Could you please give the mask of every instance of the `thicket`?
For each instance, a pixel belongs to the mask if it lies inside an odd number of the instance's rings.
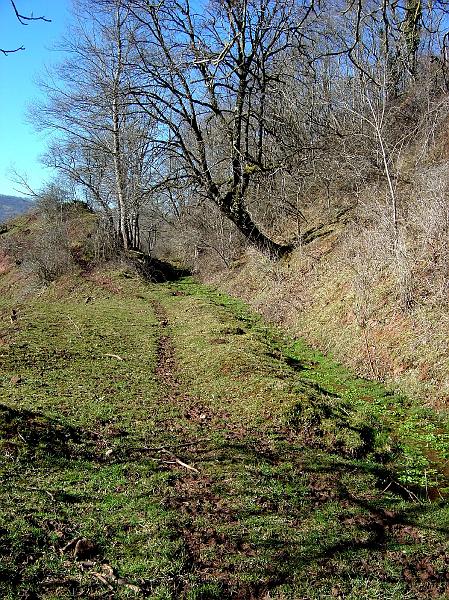
[[[116,257],[119,247],[114,229],[100,216],[95,214],[84,202],[73,199],[64,189],[51,185],[39,195],[33,207],[33,212],[26,216],[23,223],[21,218],[13,227],[6,226],[4,234],[0,240],[0,249],[6,256],[15,261],[16,266],[23,272],[45,285],[50,283],[65,274],[80,270],[84,270]]]

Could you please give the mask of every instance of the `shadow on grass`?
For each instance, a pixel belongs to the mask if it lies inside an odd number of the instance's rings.
[[[193,476],[190,485],[183,484],[179,508],[185,515],[184,535],[192,552],[197,572],[210,572],[223,584],[221,598],[262,599],[278,587],[299,594],[297,585],[317,586],[311,598],[329,597],[333,585],[347,586],[344,593],[351,592],[352,578],[373,579],[381,585],[399,586],[406,593],[418,599],[436,597],[446,589],[449,558],[447,539],[449,527],[434,521],[434,513],[447,508],[445,503],[420,502],[412,492],[395,481],[395,473],[385,465],[368,460],[346,460],[338,456],[278,440],[277,448],[252,439],[228,440],[187,454],[186,461],[192,461],[203,473],[219,463],[228,475],[206,482],[207,494],[200,476]]]
[[[13,446],[25,448],[28,460],[29,454],[53,456],[60,458],[94,458],[94,437],[84,430],[67,425],[40,413],[29,411],[24,409],[18,410],[0,403],[0,438],[4,444]]]
[[[176,266],[156,258],[150,256],[140,252],[131,252],[130,256],[138,271],[143,278],[152,283],[157,283],[174,282],[191,275],[189,270],[176,267]]]

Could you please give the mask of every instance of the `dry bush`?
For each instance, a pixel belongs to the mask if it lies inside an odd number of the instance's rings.
[[[233,261],[242,253],[244,246],[243,237],[232,223],[214,206],[207,204],[203,204],[196,206],[192,205],[184,209],[179,219],[175,222],[167,233],[167,237],[160,240],[156,249],[157,255],[179,263],[197,273],[208,274],[221,269],[229,267]]]
[[[117,236],[111,224],[104,219],[92,213],[84,203],[62,200],[55,194],[47,193],[37,202],[34,214],[30,216],[26,226],[19,225],[11,234],[2,240],[2,249],[26,275],[36,279],[41,284],[47,284],[66,274],[78,269],[85,269],[91,266],[111,259],[118,254]]]
[[[106,218],[99,216],[97,219],[96,226],[93,232],[90,236],[89,241],[90,250],[92,257],[92,262],[97,263],[105,262],[111,260],[119,254],[119,240],[113,225]]]
[[[56,225],[42,230],[40,235],[33,237],[24,252],[22,258],[22,268],[29,273],[37,277],[40,283],[47,284],[55,280],[60,276],[74,269],[75,265],[69,246],[67,234],[65,228]]]
[[[407,312],[417,304],[439,305],[447,303],[449,288],[449,266],[447,260],[449,249],[449,178],[447,164],[442,164],[417,173],[406,190],[401,192],[400,213],[397,229],[393,224],[386,199],[382,197],[380,190],[366,192],[365,202],[360,202],[352,228],[347,232],[344,244],[346,260],[354,270],[353,286],[359,300],[358,313],[363,324],[375,308],[371,297],[373,288],[382,278],[391,278],[398,306]]]
[[[415,196],[407,218],[410,228],[411,243],[413,243],[414,263],[414,268],[419,284],[418,292],[421,298],[432,304],[447,304],[449,289],[449,264],[447,258],[449,254],[449,184],[448,163],[429,168],[417,178]]]

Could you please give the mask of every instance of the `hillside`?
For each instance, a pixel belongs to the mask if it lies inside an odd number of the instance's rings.
[[[265,322],[240,301],[187,278],[154,285],[140,278],[129,260],[84,264],[90,250],[79,245],[91,240],[93,215],[76,207],[67,209],[67,247],[84,259],[43,285],[34,270],[13,261],[7,248],[25,247],[34,234],[39,240],[42,223],[36,216],[19,219],[3,237],[0,279],[0,444],[2,450],[0,520],[0,589],[2,598],[67,598],[244,599],[420,599],[448,597],[449,527],[447,460],[449,425],[441,415],[376,383],[355,377],[348,370]]]
[[[441,411],[447,412],[449,403],[449,356],[448,333],[449,313],[447,309],[446,269],[439,271],[425,259],[408,262],[407,295],[410,306],[404,306],[396,271],[389,265],[385,266],[373,236],[366,235],[365,246],[355,255],[354,248],[361,242],[352,233],[349,225],[341,223],[322,238],[318,238],[308,246],[296,250],[286,260],[273,264],[251,251],[244,254],[229,268],[216,271],[209,269],[202,272],[203,280],[209,282],[247,302],[268,320],[287,328],[292,335],[302,336],[311,345],[332,356],[365,377],[386,382],[390,385]],[[424,254],[422,245],[416,245],[417,252]],[[447,243],[447,237],[441,235],[442,245]]]
[[[15,216],[28,211],[32,206],[32,202],[29,200],[24,198],[0,194],[0,222],[3,222]]]
[[[37,79],[40,89],[26,114],[39,136],[40,159],[53,175],[36,196],[34,208],[22,198],[0,197],[0,599],[11,600],[127,599],[178,600],[449,600],[449,60],[449,2],[396,1],[368,2],[218,2],[122,0],[115,2],[74,1],[56,60]],[[19,24],[48,20],[44,16],[22,15],[11,1]],[[21,47],[0,51],[19,61]]]

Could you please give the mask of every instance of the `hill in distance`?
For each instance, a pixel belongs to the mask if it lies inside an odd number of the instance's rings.
[[[0,194],[0,222],[5,221],[17,215],[28,211],[32,207],[33,203],[31,200],[25,198],[7,195]]]

